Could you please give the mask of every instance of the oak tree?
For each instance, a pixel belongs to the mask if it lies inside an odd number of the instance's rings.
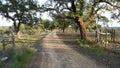
[[[1,15],[9,20],[12,20],[13,22],[14,30],[17,35],[18,35],[20,28],[21,24],[27,24],[25,23],[34,24],[38,21],[38,19],[36,15],[37,12],[39,8],[38,9],[38,5],[37,2],[38,4],[37,0],[0,0],[0,13]]]
[[[104,11],[111,12],[111,18],[113,19],[117,19],[119,22],[120,18],[119,20],[120,16],[120,1],[118,0],[47,0],[47,2],[43,5],[40,7],[44,10],[41,11],[50,11],[48,12],[52,11],[52,14],[56,14],[57,15],[61,18],[71,19],[75,21],[75,22],[79,28],[80,33],[81,37],[80,38],[84,40],[87,39],[86,26],[90,23],[92,22],[90,21],[96,21],[97,17],[99,19],[108,18],[104,16],[100,13]],[[68,13],[64,15],[63,13],[65,12],[66,10]]]

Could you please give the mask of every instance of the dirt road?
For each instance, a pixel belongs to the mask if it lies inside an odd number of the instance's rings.
[[[37,43],[37,47],[38,51],[35,54],[31,59],[31,61],[27,66],[26,68],[106,68],[106,67],[98,63],[97,63],[93,60],[84,55],[79,53],[68,45],[62,42],[61,39],[59,39],[55,32],[53,33],[48,34],[44,39],[43,37],[43,40],[37,42],[36,45]]]

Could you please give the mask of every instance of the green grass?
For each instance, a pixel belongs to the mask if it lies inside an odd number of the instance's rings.
[[[12,63],[10,66],[10,68],[24,68],[25,65],[28,61],[29,63],[29,58],[32,54],[33,53],[32,50],[26,47],[23,47],[17,50],[17,51],[12,57],[13,62]]]
[[[0,68],[4,67],[3,66],[3,62],[1,60],[0,62]]]
[[[24,42],[27,42],[33,40],[37,40],[42,38],[42,36],[36,36],[38,35],[34,36],[28,35],[28,36],[18,39],[20,38],[16,38],[15,40],[15,44],[16,43],[22,42],[20,43]]]
[[[114,55],[116,54],[112,53],[112,51],[104,47],[101,47],[97,46],[99,47],[94,47],[94,45],[96,45],[95,41],[91,40],[82,40],[82,41],[78,39],[77,38],[77,42],[80,48],[81,48],[88,53],[93,53],[97,55],[106,56],[118,56],[118,55]],[[119,55],[119,56],[120,56],[120,55]]]

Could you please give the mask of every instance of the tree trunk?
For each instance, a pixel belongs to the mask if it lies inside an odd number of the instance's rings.
[[[17,30],[17,25],[15,21],[14,21],[13,25],[14,23],[14,29],[15,35]]]
[[[20,30],[21,23],[19,21],[18,26],[14,20],[14,30],[17,37],[18,38],[20,38],[19,30]]]
[[[78,32],[78,27],[76,25],[75,29],[75,32]]]
[[[64,25],[62,29],[63,33],[65,32],[65,27]]]
[[[14,54],[15,48],[15,36],[13,32],[11,37],[12,39],[12,51]]]
[[[63,34],[65,31],[64,27],[62,30]]]
[[[63,34],[65,32],[66,24],[64,22],[62,28]]]
[[[80,28],[81,38],[82,40],[86,40],[87,38],[86,30],[86,26],[83,24],[84,25],[80,25],[81,30]],[[81,22],[80,21],[80,23],[81,23]]]
[[[78,26],[80,32],[80,36],[81,40],[86,40],[87,39],[86,26],[87,23],[82,21],[84,20],[80,17],[76,19],[76,22]]]

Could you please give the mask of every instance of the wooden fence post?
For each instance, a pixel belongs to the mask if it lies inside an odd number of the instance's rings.
[[[113,31],[113,36],[114,34],[113,38],[113,42],[115,42],[116,35],[115,28]]]
[[[15,39],[14,34],[13,32],[11,36],[12,40],[12,49],[14,53],[15,47]]]
[[[3,58],[5,56],[5,52],[6,50],[5,46],[5,42],[3,34],[2,35],[2,40],[3,52],[2,51],[3,55]]]

